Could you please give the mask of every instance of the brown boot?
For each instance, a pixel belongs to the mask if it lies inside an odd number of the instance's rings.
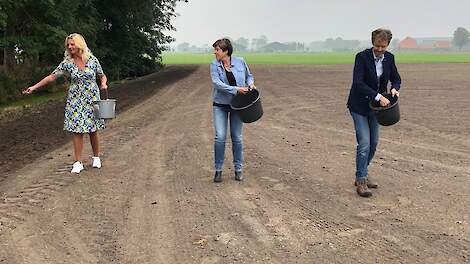
[[[374,189],[378,188],[378,184],[372,180],[371,180],[369,176],[366,181],[367,185],[368,188],[372,188]],[[355,186],[357,186],[357,182],[355,180]]]
[[[372,188],[374,189],[378,188],[378,184],[372,179],[374,178],[368,177],[367,180],[367,186],[368,188]]]
[[[372,192],[368,189],[367,183],[367,179],[358,179],[360,180],[356,180],[355,184],[357,187],[357,192],[359,196],[364,197],[368,197],[372,196]]]

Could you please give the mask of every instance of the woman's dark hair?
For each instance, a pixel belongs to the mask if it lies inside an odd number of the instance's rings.
[[[228,51],[227,54],[229,56],[231,56],[233,51],[233,48],[230,40],[226,38],[222,38],[214,42],[212,46],[214,48],[219,47],[223,52]]]
[[[375,40],[379,39],[382,40],[387,40],[388,42],[388,44],[390,44],[392,37],[392,32],[388,29],[379,28],[379,29],[374,30],[372,33],[372,44],[374,44]]]

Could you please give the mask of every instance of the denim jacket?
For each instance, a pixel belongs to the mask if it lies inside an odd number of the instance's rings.
[[[254,84],[254,80],[252,75],[245,61],[241,58],[232,56],[231,59],[231,69],[236,81],[237,86],[230,86],[226,76],[225,70],[222,61],[215,60],[211,63],[210,68],[211,77],[213,86],[213,102],[221,104],[230,104],[232,98],[237,92],[237,87],[247,87]]]

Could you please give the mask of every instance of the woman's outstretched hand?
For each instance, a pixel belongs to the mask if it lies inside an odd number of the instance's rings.
[[[22,94],[31,94],[35,89],[33,87],[29,87],[25,89],[22,91]]]

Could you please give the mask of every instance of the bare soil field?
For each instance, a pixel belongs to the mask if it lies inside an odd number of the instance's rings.
[[[403,81],[400,103],[401,119],[395,126],[382,127],[378,153],[369,171],[380,185],[369,199],[356,196],[354,185],[355,136],[351,118],[345,105],[352,78],[352,66],[251,66],[260,92],[265,114],[261,120],[244,126],[245,181],[234,181],[229,138],[222,184],[213,184],[213,135],[211,101],[211,86],[208,66],[174,66],[152,75],[114,87],[111,93],[118,97],[119,114],[102,133],[103,166],[100,170],[91,168],[91,152],[87,139],[84,151],[85,170],[79,175],[70,174],[72,144],[62,130],[62,105],[57,103],[1,117],[0,122],[0,263],[296,263],[470,263],[470,103],[469,64],[398,65]]]

